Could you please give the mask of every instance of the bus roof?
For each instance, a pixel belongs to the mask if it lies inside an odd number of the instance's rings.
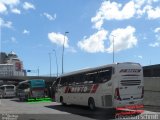
[[[139,63],[129,62],[125,62],[121,63],[116,63],[105,65],[100,66],[91,68],[87,68],[75,71],[63,74],[58,77],[63,77],[71,75],[75,75],[80,73],[84,73],[89,71],[93,71],[98,69],[102,69],[108,67],[113,67],[119,64],[136,64],[141,65]]]

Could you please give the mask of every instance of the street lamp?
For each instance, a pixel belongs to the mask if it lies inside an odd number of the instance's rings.
[[[63,61],[64,57],[63,59],[64,55],[64,50],[65,38],[66,34],[70,32],[65,32],[64,37],[63,45],[62,54],[62,75],[64,71],[63,68]]]
[[[57,73],[57,78],[58,76],[58,68],[57,57],[56,50],[54,48],[53,50],[55,54],[56,61]]]
[[[49,54],[49,58],[50,66],[50,78],[51,76],[51,53],[47,53]]]

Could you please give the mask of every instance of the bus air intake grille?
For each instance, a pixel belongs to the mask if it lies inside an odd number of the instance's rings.
[[[131,86],[140,85],[141,84],[141,80],[121,80],[120,82],[122,86]]]
[[[105,95],[101,97],[102,101],[102,106],[107,107],[113,106],[112,105],[112,96],[110,95]]]

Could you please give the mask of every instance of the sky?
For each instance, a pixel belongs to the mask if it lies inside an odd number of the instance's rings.
[[[58,64],[58,73],[62,74],[62,62],[63,44],[64,46],[64,65],[64,73],[81,69],[109,64],[113,63],[113,45],[114,47],[114,62],[135,62],[139,63],[143,66],[155,64],[160,64],[160,57],[159,53],[160,49],[160,0],[110,0],[112,1],[106,0],[0,0],[0,28],[1,51],[8,53],[13,50],[23,62],[24,65],[24,69],[33,71],[27,74],[30,75],[37,75],[37,69],[39,69],[39,74],[42,75],[51,75],[56,75],[57,71],[57,64]],[[58,60],[56,65],[56,58]]]

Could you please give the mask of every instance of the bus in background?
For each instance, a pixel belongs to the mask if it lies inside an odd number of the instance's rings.
[[[74,104],[88,106],[93,111],[96,107],[101,108],[113,108],[129,106],[138,105],[142,105],[144,91],[143,72],[141,65],[138,63],[124,62],[126,63],[119,63],[101,66],[95,68],[85,69],[73,72],[59,76],[56,81],[54,86],[56,86],[55,95],[56,101],[62,103],[63,105],[66,104]]]
[[[20,101],[22,101],[30,99],[34,99],[36,100],[38,98],[44,98],[45,96],[45,89],[46,91],[45,86],[45,81],[42,79],[33,79],[31,80],[27,80],[19,83],[17,87],[17,96],[19,97]]]
[[[0,96],[1,98],[14,97],[16,96],[16,86],[14,85],[4,85],[0,86]]]

